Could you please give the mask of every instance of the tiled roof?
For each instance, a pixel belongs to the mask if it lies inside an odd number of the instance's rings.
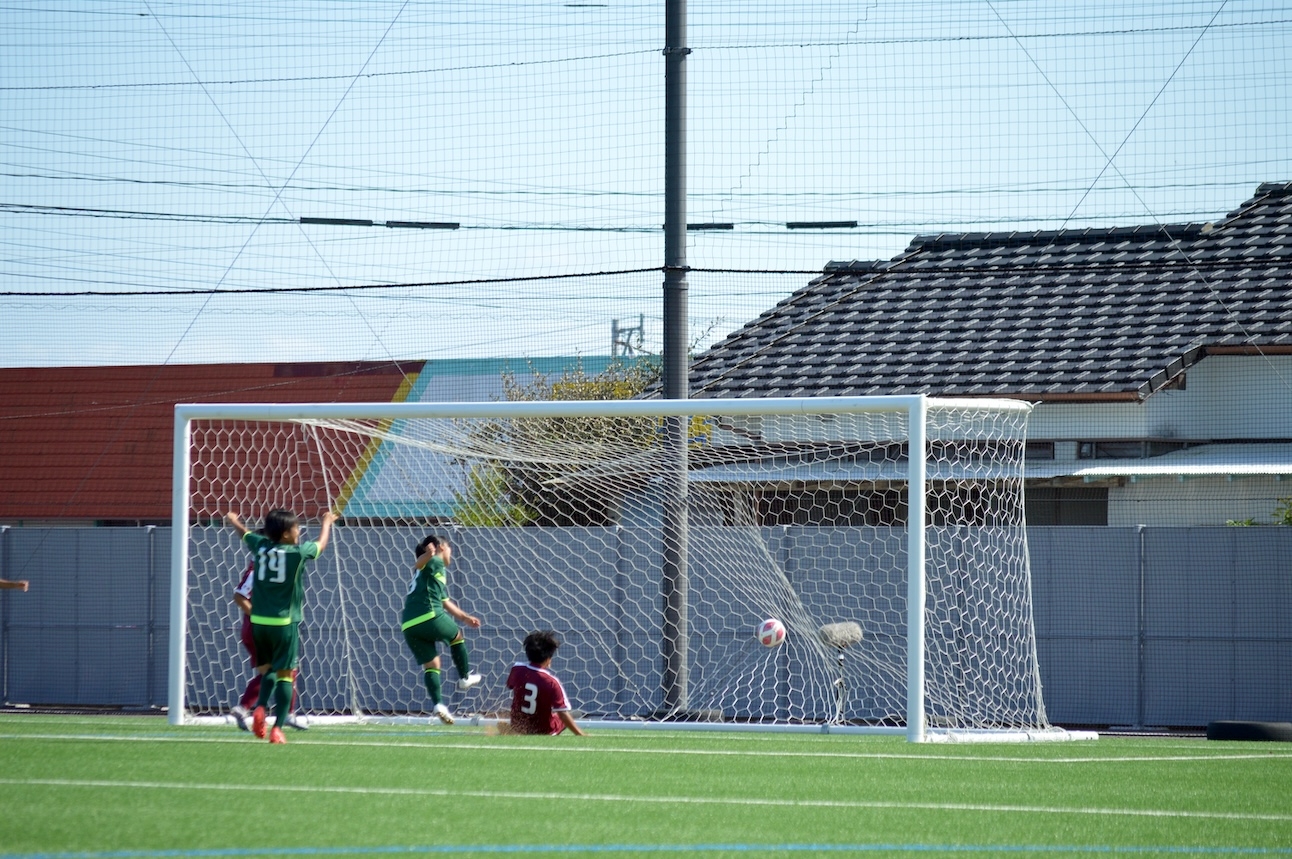
[[[361,402],[392,401],[421,370],[423,362],[373,363],[244,364],[0,369],[0,520],[90,519],[101,520],[169,520],[171,516],[171,470],[175,403]]]
[[[1094,400],[1143,399],[1208,354],[1239,351],[1292,352],[1292,184],[1264,184],[1252,199],[1219,223],[1013,233],[955,234],[917,237],[903,254],[887,262],[832,263],[823,275],[694,360],[690,388],[692,397],[837,396],[922,393],[952,396],[1008,396],[1039,400],[1087,399]]]

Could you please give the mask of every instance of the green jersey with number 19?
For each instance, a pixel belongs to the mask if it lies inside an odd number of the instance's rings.
[[[307,542],[296,545],[275,543],[263,535],[247,531],[242,540],[254,554],[251,623],[284,627],[302,620],[303,585],[303,573],[305,562],[319,557],[319,548],[317,542]]]

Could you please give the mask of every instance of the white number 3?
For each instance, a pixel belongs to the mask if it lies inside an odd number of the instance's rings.
[[[524,686],[525,694],[521,709],[522,713],[531,714],[536,713],[537,705],[538,687],[532,683],[526,683]]]

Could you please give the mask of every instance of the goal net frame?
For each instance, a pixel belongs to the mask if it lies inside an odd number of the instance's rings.
[[[1024,427],[1020,437],[1011,440],[1015,460],[1003,465],[1017,493],[1017,529],[1022,530],[1022,453],[1029,403],[1001,399],[949,399],[916,395],[866,397],[446,403],[179,404],[175,408],[173,475],[172,573],[170,602],[169,721],[176,725],[202,720],[188,712],[190,598],[193,520],[193,428],[196,421],[266,422],[367,421],[386,427],[407,421],[512,418],[654,418],[666,423],[681,458],[677,476],[686,475],[686,424],[697,417],[730,418],[860,415],[878,413],[904,416],[907,433],[904,440],[907,496],[906,553],[905,725],[852,725],[841,719],[807,724],[743,724],[706,720],[701,713],[684,719],[609,721],[594,724],[653,727],[736,730],[749,729],[904,734],[910,742],[946,739],[1024,740],[1090,738],[1049,726],[1044,714],[1031,613],[1030,572],[1025,569],[1025,659],[1020,684],[1030,687],[1022,694],[1035,697],[1036,725],[1018,727],[1002,725],[981,729],[944,728],[932,723],[926,710],[926,572],[927,566],[929,416],[931,411],[958,409],[1015,416]],[[682,629],[683,651],[678,655],[669,636],[660,643],[665,703],[680,681],[684,704],[688,654]],[[837,648],[841,674],[845,649],[861,639],[857,624],[827,624],[820,628],[827,649]],[[672,553],[664,546],[665,584],[661,604],[665,627],[675,622],[667,584],[669,558],[686,557],[685,542]],[[345,540],[344,511],[332,541]],[[206,510],[207,523],[223,511]],[[391,623],[391,637],[399,638],[397,621]],[[671,533],[665,511],[664,533]],[[1025,537],[1022,564],[1027,568]],[[685,523],[678,539],[686,541]],[[685,594],[681,621],[685,625]]]

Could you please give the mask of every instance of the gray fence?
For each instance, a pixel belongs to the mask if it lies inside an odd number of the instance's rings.
[[[1289,720],[1292,716],[1292,528],[1034,527],[1028,529],[1040,667],[1048,715],[1056,725],[1201,726],[1214,719]],[[5,704],[161,708],[166,702],[170,529],[148,528],[38,529],[12,528],[0,531],[0,578],[24,578],[32,581],[30,592],[0,591],[0,664]],[[395,640],[391,658],[406,659]],[[794,545],[811,546],[812,539],[793,540]]]

